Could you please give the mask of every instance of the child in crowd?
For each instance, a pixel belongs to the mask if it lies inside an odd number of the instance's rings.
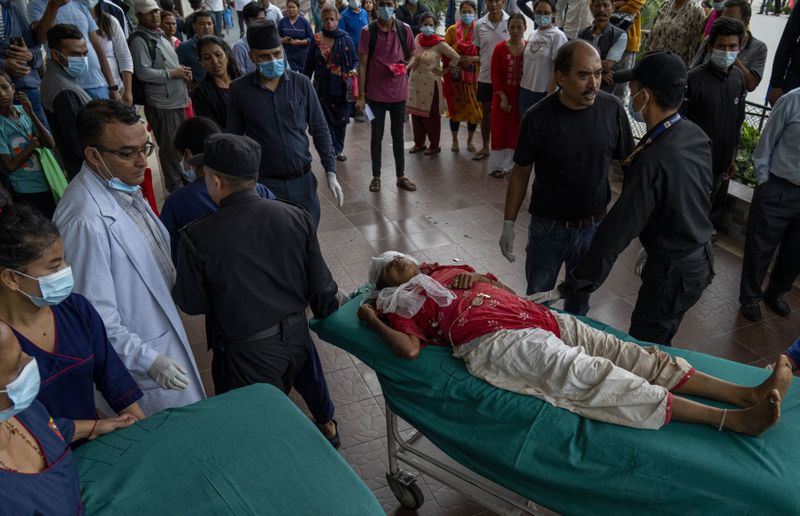
[[[44,215],[51,218],[55,210],[55,202],[36,151],[39,147],[54,148],[54,142],[52,136],[35,114],[30,101],[24,93],[15,93],[15,88],[10,78],[4,71],[0,71],[0,161],[3,177],[8,182],[15,202],[25,202],[36,208]],[[20,105],[13,105],[16,100]]]

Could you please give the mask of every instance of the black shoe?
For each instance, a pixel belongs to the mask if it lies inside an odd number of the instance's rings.
[[[751,303],[753,304],[741,305],[740,310],[741,314],[747,319],[754,322],[759,322],[762,318],[761,310],[758,303]]]
[[[765,297],[764,301],[771,309],[779,315],[783,317],[788,317],[791,313],[791,308],[787,302],[784,299],[782,295],[778,295],[773,297]]]
[[[339,153],[341,154],[336,155],[336,160],[343,162],[347,160],[347,157],[343,154]]]

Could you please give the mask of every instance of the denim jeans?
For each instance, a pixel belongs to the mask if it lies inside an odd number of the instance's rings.
[[[529,108],[547,96],[547,92],[538,92],[530,90],[524,88],[520,88],[519,99],[519,103],[520,121],[522,119]]]
[[[100,86],[100,87],[84,89],[87,94],[94,100],[102,100],[109,99],[109,91],[107,86]]]
[[[404,130],[405,102],[386,103],[369,100],[368,104],[375,117],[371,123],[371,140],[370,145],[373,177],[381,177],[382,143],[384,133],[385,119],[388,111],[390,118],[390,127],[394,160],[395,164],[396,176],[400,177],[404,175]]]
[[[561,266],[565,263],[567,276],[575,269],[588,250],[599,223],[575,229],[567,228],[563,222],[532,216],[529,228],[528,242],[526,249],[526,264],[527,294],[551,290],[555,287]],[[564,310],[576,315],[585,315],[588,310],[590,293],[577,293],[565,299]]]

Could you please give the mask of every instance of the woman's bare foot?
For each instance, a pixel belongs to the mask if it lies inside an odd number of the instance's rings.
[[[759,385],[750,389],[749,399],[745,401],[744,407],[753,406],[764,400],[773,389],[777,389],[782,399],[784,399],[791,385],[793,379],[792,366],[791,362],[786,355],[781,355],[773,366],[773,371],[769,378]]]
[[[731,431],[752,436],[759,436],[776,423],[780,419],[781,399],[781,395],[777,389],[773,389],[759,404],[747,409],[728,411],[725,421],[724,428]]]

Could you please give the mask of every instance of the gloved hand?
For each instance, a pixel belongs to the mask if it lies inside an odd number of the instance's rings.
[[[636,276],[641,277],[642,272],[647,260],[647,255],[646,251],[643,247],[639,252],[636,260],[634,268],[634,272]]]
[[[559,300],[563,297],[562,293],[558,285],[557,287],[549,291],[535,293],[530,295],[526,295],[526,299],[538,304],[543,304]]]
[[[343,191],[338,181],[336,172],[326,172],[327,178],[328,186],[335,199],[337,200],[339,208],[343,206],[344,196]]]
[[[163,355],[159,355],[155,360],[147,373],[161,388],[168,389],[183,390],[191,383],[187,376],[187,372],[177,361],[170,357]]]
[[[515,255],[513,254],[513,245],[515,236],[514,229],[514,221],[508,220],[503,220],[503,228],[499,243],[502,255],[510,262],[515,262]]]

